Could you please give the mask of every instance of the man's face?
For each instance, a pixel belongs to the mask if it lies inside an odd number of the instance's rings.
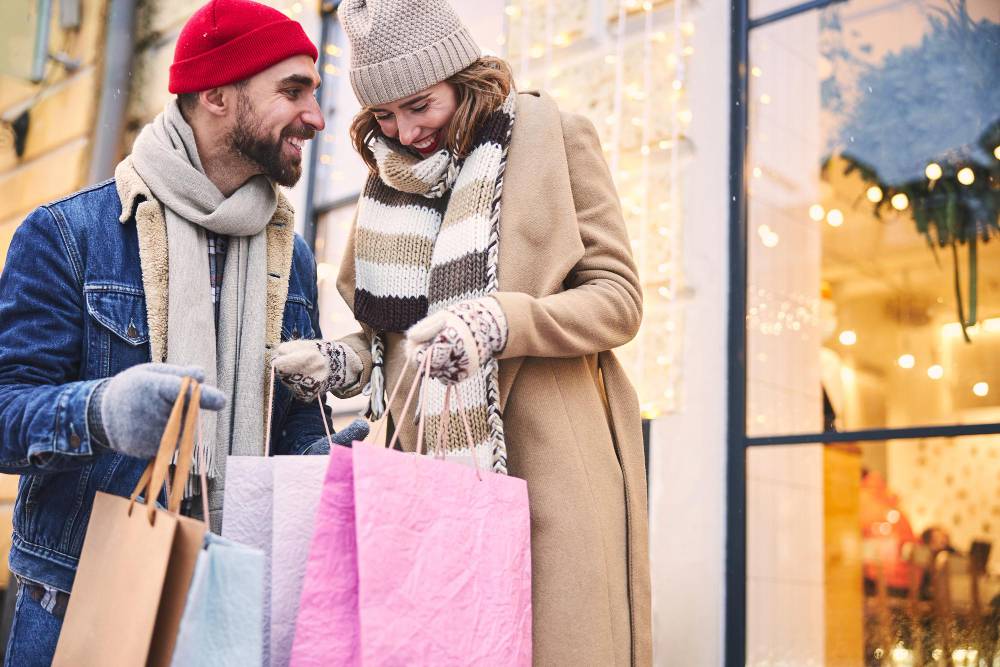
[[[315,93],[321,82],[313,62],[308,56],[295,56],[267,69],[246,81],[244,85],[235,87],[236,99],[236,111],[233,125],[229,133],[229,143],[234,152],[256,164],[266,176],[283,186],[292,187],[301,176],[303,144],[326,126]]]

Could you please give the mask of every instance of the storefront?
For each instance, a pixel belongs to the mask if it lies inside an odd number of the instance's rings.
[[[620,353],[640,394],[647,429],[656,665],[1000,666],[1000,402],[1000,244],[1000,127],[1000,3],[996,0],[457,0],[453,3],[485,51],[507,58],[521,90],[544,89],[567,111],[584,114],[597,126],[622,203],[643,281],[646,317],[639,337]],[[4,121],[31,116],[20,147],[0,143],[0,260],[14,229],[30,208],[84,186],[100,83],[97,67],[106,3],[83,3],[82,29],[64,26],[66,51],[83,65],[70,72],[53,60],[48,79],[33,87],[6,71],[0,89]],[[353,332],[355,322],[335,289],[339,262],[367,170],[351,147],[347,131],[358,107],[346,77],[349,55],[333,2],[269,1],[302,23],[321,46],[322,104],[329,124],[310,150],[307,177],[291,192],[301,232],[316,248],[323,333],[329,338]],[[135,88],[129,96],[124,144],[166,101],[166,71],[179,27],[201,0],[141,4],[134,37]],[[350,420],[364,406],[363,397],[333,405],[341,420]],[[70,125],[51,109],[74,109]]]

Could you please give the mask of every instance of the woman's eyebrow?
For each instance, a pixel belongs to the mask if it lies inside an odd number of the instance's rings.
[[[426,100],[430,95],[428,94],[424,94],[416,97],[401,104],[400,105],[401,108],[411,108],[416,105]]]

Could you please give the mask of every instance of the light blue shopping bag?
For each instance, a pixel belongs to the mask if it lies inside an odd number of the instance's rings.
[[[244,667],[262,664],[264,584],[265,554],[261,551],[209,533],[205,537],[205,547],[199,555],[176,642],[172,663],[172,667]]]

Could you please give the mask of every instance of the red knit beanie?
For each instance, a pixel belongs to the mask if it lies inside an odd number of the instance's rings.
[[[183,27],[176,45],[173,64],[170,69],[169,92],[176,94],[199,92],[246,79],[284,60],[297,55],[309,55],[315,62],[318,57],[317,47],[309,40],[300,24],[290,19],[278,10],[250,0],[211,0],[194,14]]]

